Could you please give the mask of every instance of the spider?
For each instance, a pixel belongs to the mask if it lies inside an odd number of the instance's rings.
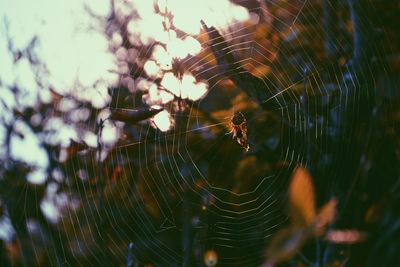
[[[247,132],[246,119],[242,113],[240,112],[235,112],[231,119],[230,123],[229,125],[231,130],[226,134],[232,134],[232,139],[236,139],[239,145],[241,146],[247,151],[250,149],[249,145],[247,142]]]

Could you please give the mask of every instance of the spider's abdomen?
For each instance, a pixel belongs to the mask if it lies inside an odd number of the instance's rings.
[[[244,115],[240,112],[236,113],[235,113],[231,120],[234,125],[239,125],[245,122],[245,120]]]

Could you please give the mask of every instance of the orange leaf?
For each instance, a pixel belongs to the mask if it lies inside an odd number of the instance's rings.
[[[113,171],[111,175],[111,181],[116,182],[118,177],[122,171],[122,169],[118,164]]]
[[[315,204],[315,196],[313,184],[312,179],[310,175],[306,169],[302,167],[297,167],[294,172],[289,186],[289,191],[290,213],[292,217],[292,221],[295,225],[304,227],[309,225],[313,223],[316,217]]]
[[[300,249],[304,244],[308,238],[310,233],[307,228],[302,229],[298,228],[288,227],[289,228],[284,228],[280,230],[275,234],[270,243],[267,250],[267,256],[269,260],[275,263],[280,262],[286,261],[292,258]]]
[[[334,197],[322,207],[319,212],[317,218],[316,225],[316,233],[317,235],[321,235],[324,231],[324,229],[327,225],[332,223],[335,218],[336,214],[336,209],[337,201]]]

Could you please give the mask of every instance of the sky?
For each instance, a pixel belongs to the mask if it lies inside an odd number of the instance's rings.
[[[103,106],[109,101],[107,93],[107,85],[117,81],[117,75],[110,72],[115,66],[114,56],[108,52],[108,41],[97,25],[93,22],[84,9],[85,5],[91,9],[96,15],[105,16],[110,11],[109,1],[103,1],[103,5],[95,1],[80,0],[76,1],[61,1],[41,0],[37,1],[17,0],[1,0],[0,5],[0,56],[1,62],[0,81],[0,98],[8,105],[9,109],[14,107],[33,106],[37,103],[37,99],[49,100],[49,94],[47,89],[38,87],[35,81],[35,74],[28,60],[24,58],[14,63],[13,55],[9,52],[7,39],[10,39],[14,50],[20,50],[26,47],[35,35],[38,41],[35,49],[40,61],[44,63],[49,71],[48,75],[39,78],[46,85],[50,85],[61,94],[69,93],[73,90],[84,90],[75,88],[77,81],[84,87],[90,88],[100,77],[104,82],[99,84],[96,93],[102,97],[94,97],[87,93],[82,95],[95,101],[94,105]],[[11,151],[12,157],[38,166],[38,170],[31,175],[31,181],[41,182],[44,178],[44,171],[48,164],[48,160],[46,154],[40,146],[41,141],[39,136],[35,135],[23,122],[15,124],[16,130],[24,134],[24,138],[14,137],[11,142]],[[5,87],[17,83],[24,93],[22,97],[16,101]],[[67,140],[74,135],[68,128],[59,127]],[[2,106],[0,115],[3,120],[13,120]],[[4,129],[0,129],[0,141],[4,136]]]

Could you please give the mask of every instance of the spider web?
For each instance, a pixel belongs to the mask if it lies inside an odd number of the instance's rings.
[[[155,131],[148,124],[140,127],[138,141],[117,146],[113,155],[116,161],[128,158],[132,154],[139,154],[137,163],[143,176],[143,184],[148,189],[144,192],[134,189],[139,199],[146,207],[146,201],[154,201],[155,206],[159,211],[157,223],[142,206],[135,208],[133,204],[125,203],[131,207],[130,211],[145,224],[140,227],[132,229],[139,238],[135,247],[140,256],[141,241],[151,243],[153,253],[162,260],[163,264],[183,261],[182,256],[160,240],[160,236],[169,232],[183,235],[188,234],[195,245],[205,249],[213,249],[217,251],[227,251],[229,256],[220,258],[220,264],[252,265],[259,261],[259,243],[263,244],[281,224],[285,223],[286,217],[280,210],[282,206],[279,200],[288,173],[281,170],[270,171],[266,174],[255,178],[255,187],[243,192],[234,192],[234,183],[225,185],[218,182],[219,176],[229,173],[229,177],[224,177],[224,181],[234,179],[231,172],[227,170],[220,170],[215,174],[210,174],[204,161],[216,162],[222,165],[226,161],[237,161],[248,156],[238,149],[231,148],[236,145],[225,133],[224,127],[219,127],[228,124],[230,117],[224,117],[214,124],[203,120],[198,111],[202,109],[203,99],[195,102],[184,111],[178,111],[173,115],[176,124],[166,134]],[[321,136],[324,129],[315,128],[315,138],[305,138],[312,134],[304,123],[316,123],[300,111],[301,100],[292,94],[279,102],[280,129],[289,129],[283,125],[289,125],[291,133],[287,135],[287,144],[280,147],[278,160],[285,162],[290,166],[307,164],[292,139],[302,138],[306,144],[313,142]],[[258,24],[247,26],[237,22],[229,26],[228,34],[232,36],[228,48],[234,52],[249,52],[246,57],[240,59],[243,65],[251,67],[258,65],[265,66],[270,63],[265,55],[269,51],[262,44],[248,38]],[[274,17],[279,23],[271,26],[271,31],[279,32],[284,30],[291,34],[298,34],[292,30],[298,20],[311,20],[302,16],[302,9],[307,6],[307,1],[291,3],[287,9],[283,8],[287,13],[286,22]],[[222,80],[223,74],[206,74],[216,68],[206,60],[193,62],[190,57],[182,61],[188,72],[200,69],[198,77],[206,77],[206,83],[215,85],[209,87],[208,94],[217,89],[219,81],[212,83],[212,79]],[[284,76],[278,80],[284,88],[262,102],[268,103],[299,84],[304,84],[306,79],[318,79],[320,70],[315,71],[306,78],[304,74],[304,63],[300,61],[293,67],[302,78],[296,81]],[[218,127],[217,138],[211,141],[203,142],[201,137]],[[187,226],[183,220],[188,220],[197,234],[185,233]],[[259,7],[249,11],[259,17],[264,10]],[[271,47],[278,53],[286,54],[283,46]],[[315,69],[311,59],[305,58],[311,69]],[[193,152],[194,145],[201,146],[200,151]],[[229,150],[219,151],[223,145],[229,146]],[[260,55],[263,62],[254,59],[254,55]],[[248,116],[249,124],[256,123],[252,117]],[[207,49],[208,43],[201,43],[202,49]],[[312,88],[322,93],[321,88]],[[119,108],[118,104],[110,108]],[[294,111],[294,118],[289,112]],[[173,194],[174,201],[169,200]],[[150,198],[143,194],[151,194]],[[278,65],[277,72],[281,71]]]
[[[203,28],[198,34],[189,34],[173,26],[174,17],[169,17],[169,2],[165,1],[164,9],[157,10],[169,38],[172,30],[180,41],[192,36],[200,45],[200,50],[185,55],[163,68],[153,53],[156,47],[174,50],[174,44],[166,44],[143,35],[146,29],[134,24],[115,29],[111,23],[107,34],[119,33],[121,41],[118,47],[131,47],[132,51],[115,49],[116,57],[121,61],[129,62],[136,58],[136,62],[123,65],[117,72],[120,76],[119,84],[109,92],[111,100],[107,108],[96,111],[97,124],[88,126],[97,134],[97,147],[89,150],[93,156],[66,167],[66,172],[75,173],[74,180],[89,180],[87,176],[98,177],[94,183],[102,185],[95,193],[84,187],[78,189],[82,207],[78,216],[69,210],[59,224],[70,226],[74,235],[66,237],[74,254],[87,253],[100,265],[107,261],[100,253],[106,245],[111,254],[125,264],[126,253],[132,260],[162,266],[190,265],[195,263],[201,266],[205,251],[215,250],[218,255],[218,264],[224,266],[258,266],[263,261],[265,246],[276,231],[288,223],[286,208],[286,185],[294,167],[301,165],[313,168],[311,162],[330,162],[330,168],[319,168],[316,173],[333,181],[340,178],[340,166],[353,149],[349,144],[355,142],[359,115],[363,111],[360,79],[367,76],[374,77],[373,66],[367,66],[364,74],[350,75],[347,54],[353,43],[344,36],[335,36],[335,54],[342,55],[343,62],[339,68],[333,62],[323,63],[316,51],[321,51],[327,32],[322,25],[321,7],[312,1],[267,1],[261,4],[256,1],[235,1],[234,7],[246,6],[245,19],[231,19],[225,10],[217,10],[222,17],[227,16],[225,24],[215,23],[215,27],[227,42],[227,52],[234,56],[234,69],[224,72],[216,62],[212,50],[222,44],[214,42]],[[231,116],[237,111],[242,112],[247,120],[249,149],[246,153],[228,133]],[[128,112],[150,107],[164,110],[148,120],[130,124],[111,120],[110,114],[120,111]],[[233,81],[242,75],[255,76],[263,87],[257,101],[245,93],[246,89]],[[199,97],[184,96],[183,76],[194,80],[192,90],[207,87],[206,93]],[[176,93],[163,79],[168,72],[183,86]],[[145,17],[134,5],[124,17],[132,20]],[[148,61],[156,62],[157,71],[153,72],[145,66]],[[106,140],[107,131],[115,132],[116,140]],[[336,184],[331,182],[328,190],[335,194]],[[338,132],[343,133],[336,142],[331,140]],[[368,129],[372,127],[372,122],[360,122]],[[367,135],[363,140],[367,144],[360,149],[367,149],[369,139]],[[82,235],[84,244],[74,243]],[[161,94],[171,99],[163,101]],[[338,6],[344,11],[348,6]],[[151,97],[151,91],[159,98]],[[364,89],[371,91],[372,85]]]
[[[300,165],[308,166],[310,149],[318,155],[330,154],[329,137],[339,124],[346,125],[351,135],[353,121],[331,122],[331,110],[340,110],[355,113],[358,107],[348,104],[351,98],[358,98],[358,93],[350,94],[347,86],[356,86],[358,77],[344,77],[344,70],[338,69],[327,76],[326,69],[332,66],[319,64],[317,57],[307,50],[313,47],[309,42],[323,40],[325,32],[317,27],[304,31],[304,25],[318,24],[321,18],[310,1],[292,1],[281,4],[273,2],[249,9],[250,14],[260,21],[254,23],[232,22],[224,28],[218,28],[227,40],[228,47],[239,65],[237,75],[248,73],[258,77],[265,85],[266,97],[261,103],[272,108],[273,112],[265,111],[250,106],[251,100],[245,99],[236,106],[230,98],[224,112],[207,112],[208,101],[221,90],[221,83],[227,82],[227,74],[219,72],[206,50],[218,45],[206,38],[207,32],[200,32],[201,50],[197,55],[184,57],[178,62],[198,81],[205,82],[208,86],[207,95],[185,106],[185,100],[178,99],[162,105],[169,114],[173,123],[165,133],[146,122],[135,127],[137,137],[116,144],[109,157],[120,166],[125,166],[123,176],[137,178],[137,183],[131,187],[120,189],[133,194],[123,202],[126,207],[127,229],[137,237],[133,240],[135,257],[144,262],[152,260],[148,249],[161,266],[186,263],[185,255],[165,239],[173,236],[181,238],[182,249],[195,248],[198,254],[210,249],[220,253],[219,264],[224,265],[252,266],[260,263],[263,246],[277,229],[287,222],[285,207],[285,186],[292,167]],[[246,154],[226,133],[230,118],[234,110],[242,110],[248,120],[250,149]],[[263,149],[274,155],[273,161],[282,163],[285,168],[268,168],[264,166],[269,160],[264,156],[252,167],[261,168],[260,172],[250,172],[254,177],[247,177],[245,172],[239,175],[235,174],[236,167],[258,153],[263,153]],[[269,142],[278,142],[269,146],[254,140],[262,122],[257,116],[275,115],[275,133],[266,133],[272,135]],[[272,20],[267,31],[285,36],[286,41],[267,44],[253,35],[268,24],[261,19]],[[135,99],[127,106],[117,102],[111,103],[109,107],[111,111],[123,108],[134,108],[141,105],[140,100]],[[335,148],[329,160],[335,161],[342,155],[348,154],[350,147],[342,145]],[[344,95],[330,110],[323,107],[336,95]],[[253,184],[243,189],[236,185],[249,178]],[[301,58],[293,59],[293,48],[303,51]],[[133,70],[132,76],[140,78],[146,72]],[[321,82],[331,79],[332,88],[324,87]],[[150,50],[147,45],[145,51],[139,50],[139,54],[149,54]],[[271,87],[270,77],[275,79],[275,87]],[[115,251],[115,255],[124,255],[125,251]],[[244,94],[233,87],[237,96]],[[278,8],[280,12],[269,12]],[[326,174],[333,170],[322,170]],[[273,56],[280,56],[278,61]]]

